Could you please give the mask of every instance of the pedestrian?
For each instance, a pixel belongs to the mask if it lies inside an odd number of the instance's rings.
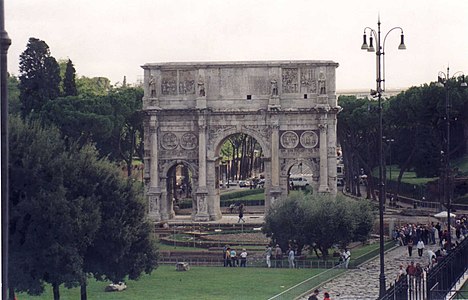
[[[401,279],[402,277],[407,275],[406,270],[404,269],[402,264],[400,264],[397,276],[397,280],[396,278],[397,281]]]
[[[329,293],[327,292],[325,292],[324,295],[324,299],[322,300],[331,300],[330,297]]]
[[[343,265],[344,263],[343,267],[346,269],[348,269],[349,262],[350,260],[351,254],[349,250],[350,249],[345,248],[343,252]]]
[[[319,290],[317,289],[315,289],[313,293],[313,294],[308,297],[308,300],[318,300]]]
[[[417,244],[417,248],[419,257],[422,257],[423,252],[425,245],[424,247],[424,243],[422,239],[419,239],[418,243]]]
[[[247,255],[248,255],[245,248],[243,249],[242,250],[242,251],[240,255],[240,267],[246,267],[246,265]]]
[[[227,266],[232,267],[231,254],[231,250],[229,246],[228,246],[226,250],[225,256],[226,262],[226,268]]]
[[[420,290],[421,288],[421,283],[423,276],[423,270],[419,262],[418,264],[417,262],[416,267],[415,275],[416,285],[417,289]]]
[[[282,250],[279,245],[280,244],[276,244],[275,250],[274,255],[275,253],[275,264],[277,268],[280,267],[281,267],[282,254]]]
[[[239,222],[241,221],[245,223],[245,220],[243,218],[244,210],[244,206],[242,202],[239,206],[238,211],[239,209],[239,219],[237,223],[241,223]]]
[[[229,247],[229,245],[225,245],[223,248],[223,257],[224,267],[228,266],[227,265],[227,258],[226,260],[227,254],[226,255],[227,251],[227,250]]]
[[[269,244],[268,246],[267,244],[265,252],[266,260],[267,267],[270,268],[271,266],[271,262],[272,248]]]
[[[295,258],[294,250],[291,248],[289,248],[288,253],[288,260],[289,268],[294,268],[295,266],[294,260]]]
[[[430,248],[427,252],[428,258],[428,267],[431,268],[433,267],[433,264],[436,257],[436,255]]]
[[[409,257],[413,256],[412,255],[413,243],[413,241],[411,237],[408,241],[407,245]]]
[[[231,249],[230,256],[231,257],[232,267],[234,267],[238,266],[238,263],[237,254],[235,250],[236,249]]]
[[[406,272],[409,277],[409,281],[410,289],[413,289],[414,285],[414,280],[416,273],[416,266],[414,265],[414,261],[411,261],[409,265],[407,266],[406,271]]]

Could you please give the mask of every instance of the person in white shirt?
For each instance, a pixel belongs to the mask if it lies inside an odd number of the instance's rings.
[[[344,268],[347,269],[348,269],[349,262],[350,260],[351,254],[349,250],[350,249],[345,248],[342,255],[343,257]]]
[[[288,253],[288,258],[289,268],[294,268],[295,266],[294,260],[295,258],[294,250],[291,248],[289,248]]]
[[[423,253],[423,250],[425,246],[423,241],[421,240],[423,239],[420,239],[417,244],[417,248],[419,257],[422,257]]]
[[[240,267],[246,267],[246,263],[247,255],[246,249],[242,249],[242,251],[240,255]]]

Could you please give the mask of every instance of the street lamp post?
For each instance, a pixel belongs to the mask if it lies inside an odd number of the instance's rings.
[[[462,74],[462,83],[459,85],[462,87],[467,87],[464,76],[463,72],[456,72],[451,78],[449,74],[449,67],[447,67],[446,73],[442,72],[439,72],[438,77],[438,84],[445,88],[445,114],[446,128],[445,149],[445,153],[442,151],[444,166],[444,199],[447,210],[448,241],[447,242],[449,246],[449,249],[451,249],[451,231],[450,227],[451,221],[450,222],[451,204],[451,179],[450,156],[450,111],[451,107],[450,98],[450,88],[449,79],[456,79],[457,74]]]
[[[401,41],[398,49],[402,50],[406,49],[404,42],[403,28],[399,27],[395,27],[389,30],[382,41],[380,27],[381,23],[379,17],[377,31],[369,27],[364,27],[363,43],[360,49],[370,52],[376,52],[376,90],[371,90],[371,96],[378,98],[379,128],[378,140],[379,162],[379,224],[380,246],[380,264],[379,287],[379,299],[385,295],[386,289],[385,281],[384,244],[384,221],[383,217],[385,196],[385,186],[383,172],[384,163],[383,154],[383,129],[382,106],[382,97],[385,87],[385,79],[381,77],[384,72],[381,67],[385,65],[384,59],[385,51],[385,42],[387,37],[392,30],[399,29],[401,32]],[[368,46],[366,32],[369,31],[370,35],[369,45]],[[377,52],[373,45],[373,40],[375,39]],[[384,83],[382,88],[382,82]]]
[[[2,299],[7,299],[8,285],[8,266],[9,248],[8,244],[9,234],[9,177],[8,173],[9,157],[9,144],[8,137],[9,133],[8,128],[8,100],[7,77],[7,56],[9,47],[11,44],[11,40],[5,30],[4,5],[4,1],[0,0],[0,76],[1,122],[1,206],[1,255],[2,265],[1,270],[2,276]]]
[[[393,181],[392,180],[392,145],[395,140],[391,138],[387,139],[386,140],[386,141],[389,147],[389,182]]]

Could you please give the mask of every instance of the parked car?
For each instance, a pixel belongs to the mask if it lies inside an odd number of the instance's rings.
[[[249,187],[250,185],[250,181],[246,180],[239,180],[239,187]]]

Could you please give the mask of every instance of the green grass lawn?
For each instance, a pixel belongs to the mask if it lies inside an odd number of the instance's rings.
[[[88,299],[116,300],[183,299],[267,299],[308,278],[325,271],[321,269],[283,269],[249,268],[198,267],[193,267],[187,272],[176,272],[174,266],[161,266],[150,275],[143,276],[139,281],[127,281],[128,289],[122,292],[103,292],[107,283],[90,280],[88,288]],[[46,291],[43,295],[35,297],[20,293],[18,299],[25,300],[29,299],[34,300],[53,299],[51,288],[47,287]],[[79,299],[79,288],[68,289],[61,287],[61,299]]]

